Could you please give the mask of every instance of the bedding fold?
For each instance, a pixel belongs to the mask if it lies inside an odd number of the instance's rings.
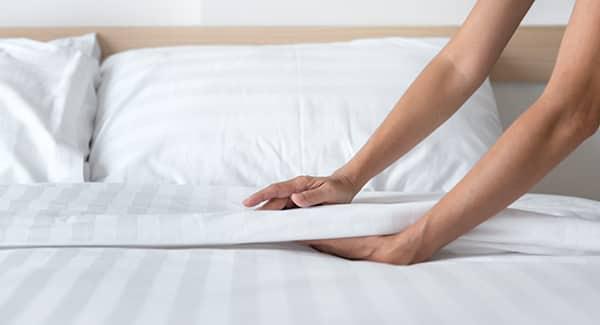
[[[313,208],[278,211],[258,211],[244,208],[240,203],[245,196],[253,192],[256,188],[230,187],[203,187],[182,185],[82,184],[56,185],[0,185],[0,247],[107,246],[130,247],[194,247],[277,242],[376,235],[398,232],[415,221],[437,202],[442,194],[412,194],[388,192],[366,192],[359,194],[352,204],[319,206]],[[445,250],[458,253],[512,252],[549,255],[600,254],[600,202],[568,197],[528,194],[511,206],[448,246]]]

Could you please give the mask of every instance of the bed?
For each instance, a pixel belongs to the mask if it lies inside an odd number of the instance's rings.
[[[594,324],[600,320],[600,277],[600,201],[571,197],[529,193],[506,210],[438,253],[431,262],[410,266],[395,266],[344,260],[317,252],[295,241],[317,238],[337,238],[396,232],[412,222],[436,202],[442,194],[387,191],[363,191],[351,205],[328,206],[284,211],[256,211],[243,208],[240,201],[258,188],[250,186],[203,186],[180,184],[136,184],[99,182],[81,183],[0,184],[0,318],[2,324],[328,324],[406,323],[411,324],[453,323],[472,324],[539,323],[558,324],[567,323]],[[449,36],[454,28],[158,28],[0,29],[0,36],[23,36],[43,40],[98,31],[106,55],[134,48],[171,45],[198,44],[331,42],[370,37],[399,36]],[[491,76],[496,80],[544,81],[549,75],[562,31],[558,26],[520,29]]]

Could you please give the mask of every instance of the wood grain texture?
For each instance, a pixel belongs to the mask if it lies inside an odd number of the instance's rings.
[[[18,28],[0,28],[0,37],[25,37],[44,41],[61,37],[79,35],[95,31],[99,36],[105,56],[124,51],[138,48],[187,45],[228,44],[275,44],[314,43],[342,41],[364,38],[394,37],[398,36],[409,37],[450,36],[457,31],[457,27],[383,27],[118,27]],[[521,27],[506,48],[491,74],[492,79],[500,81],[519,81],[542,82],[547,81],[552,71],[562,36],[565,27],[551,26],[541,27]]]

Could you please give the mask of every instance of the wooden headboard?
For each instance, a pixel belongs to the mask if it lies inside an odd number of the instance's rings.
[[[363,38],[371,38],[401,36],[407,37],[450,36],[456,31],[457,27],[97,27],[73,27],[65,28],[42,27],[38,28],[0,28],[0,37],[25,37],[40,40],[48,40],[68,36],[74,36],[95,31],[99,36],[105,56],[134,48],[202,44],[274,44],[342,41]],[[552,26],[542,27],[521,27],[508,45],[492,72],[492,79],[502,81],[521,81],[544,82],[549,78],[555,61],[564,27]]]

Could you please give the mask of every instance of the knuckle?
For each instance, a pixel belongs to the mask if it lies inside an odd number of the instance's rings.
[[[277,183],[270,185],[268,188],[270,192],[277,192],[281,190],[281,184]]]
[[[309,182],[310,178],[310,177],[305,175],[301,175],[301,176],[296,177],[296,181],[301,184],[305,184]]]

